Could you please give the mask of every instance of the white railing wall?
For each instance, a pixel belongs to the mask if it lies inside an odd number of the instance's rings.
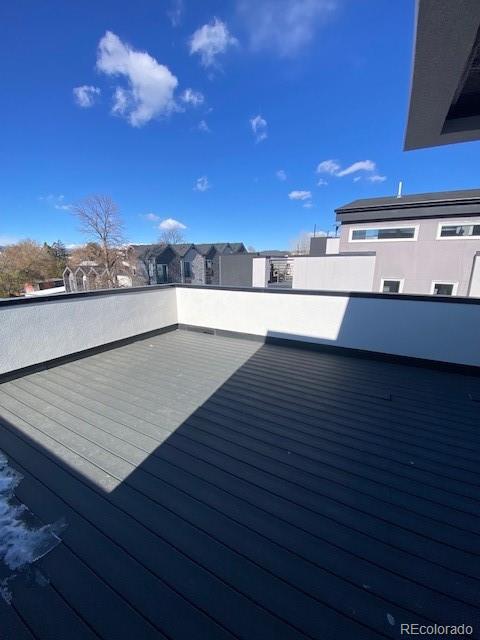
[[[358,295],[298,292],[274,292],[192,289],[179,287],[176,292],[179,323],[266,336],[288,338],[337,346],[452,363],[480,366],[480,302],[470,303],[425,299],[419,296]]]
[[[73,294],[47,300],[30,300],[12,304],[0,302],[0,374],[12,371],[178,324],[251,334],[262,337],[286,338],[329,345],[458,364],[480,366],[480,300],[462,299],[444,301],[417,296],[398,296],[298,291],[281,291],[178,286],[167,286],[94,294]]]
[[[0,374],[68,355],[168,326],[177,324],[176,289],[171,287],[149,290],[124,290],[120,293],[113,292],[106,295],[95,295],[73,294],[53,300],[38,300],[8,306],[0,304]]]

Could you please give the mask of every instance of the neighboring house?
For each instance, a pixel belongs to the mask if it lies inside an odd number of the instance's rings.
[[[133,245],[137,257],[138,273],[143,275],[144,284],[182,283],[191,284],[220,284],[220,256],[233,254],[246,253],[246,249],[243,243],[223,243],[191,244],[145,245]]]
[[[379,292],[468,296],[477,294],[480,283],[480,189],[443,192],[358,200],[338,208],[335,213],[340,224],[340,254],[374,252],[376,256],[372,289]]]
[[[92,261],[85,261],[74,267],[66,267],[63,273],[63,281],[66,292],[79,292],[92,290],[106,288],[107,274],[105,268]],[[123,262],[116,275],[118,288],[131,287],[133,283],[134,268],[132,272],[127,262]]]
[[[211,244],[197,244],[195,245],[204,258],[205,284],[219,285],[221,281],[221,270],[220,257],[231,255],[246,254],[247,251],[243,243],[213,243]]]
[[[64,282],[62,278],[51,278],[47,280],[38,280],[24,284],[24,292],[26,296],[39,296],[65,292]]]

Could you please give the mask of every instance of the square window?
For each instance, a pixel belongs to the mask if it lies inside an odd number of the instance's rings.
[[[399,280],[383,280],[382,292],[385,293],[399,293],[400,291],[400,285],[401,281]]]
[[[433,293],[434,295],[438,295],[449,296],[453,295],[454,288],[454,284],[450,283],[443,283],[435,282],[434,284]]]

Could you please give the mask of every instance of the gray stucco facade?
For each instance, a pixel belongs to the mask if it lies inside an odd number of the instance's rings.
[[[224,255],[219,257],[219,273],[220,279],[219,284],[223,286],[231,286],[252,287],[253,259],[259,256],[257,253],[247,253],[245,254],[236,254]]]
[[[478,273],[475,257],[480,250],[480,190],[414,195],[403,198],[383,198],[357,201],[336,210],[337,218],[341,223],[340,238],[340,253],[365,252],[375,252],[376,256],[373,284],[373,291],[384,291],[384,281],[395,281],[399,293],[414,294],[432,294],[439,285],[447,285],[447,295],[476,296]],[[450,226],[450,234],[454,227],[463,230],[463,235],[446,235],[442,228]],[[410,237],[388,237],[403,234]],[[398,233],[393,233],[389,230],[396,229]]]

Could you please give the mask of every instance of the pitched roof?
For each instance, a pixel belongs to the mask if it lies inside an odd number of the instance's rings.
[[[201,255],[207,255],[214,247],[215,246],[211,243],[202,243],[198,244],[195,244],[196,249],[198,250]]]
[[[232,251],[237,252],[245,248],[244,243],[226,243],[189,243],[167,244],[158,243],[154,244],[146,244],[130,245],[137,253],[137,255],[142,256],[148,253],[155,255],[159,255],[168,248],[169,248],[182,258],[193,246],[202,255],[206,255],[214,249],[220,253],[222,253],[229,247],[231,247]]]
[[[148,254],[157,256],[161,254],[168,249],[173,251],[181,257],[185,255],[192,246],[192,243],[171,244],[159,243],[154,244],[136,245],[130,245],[136,251],[138,256],[143,256],[148,253]]]
[[[245,246],[243,242],[242,244],[241,242],[239,243],[229,243],[233,251],[236,252],[243,250],[245,250]]]
[[[181,257],[183,257],[191,248],[195,246],[194,244],[190,243],[182,243],[178,244],[169,244],[164,247],[167,248],[171,248],[175,253]]]

